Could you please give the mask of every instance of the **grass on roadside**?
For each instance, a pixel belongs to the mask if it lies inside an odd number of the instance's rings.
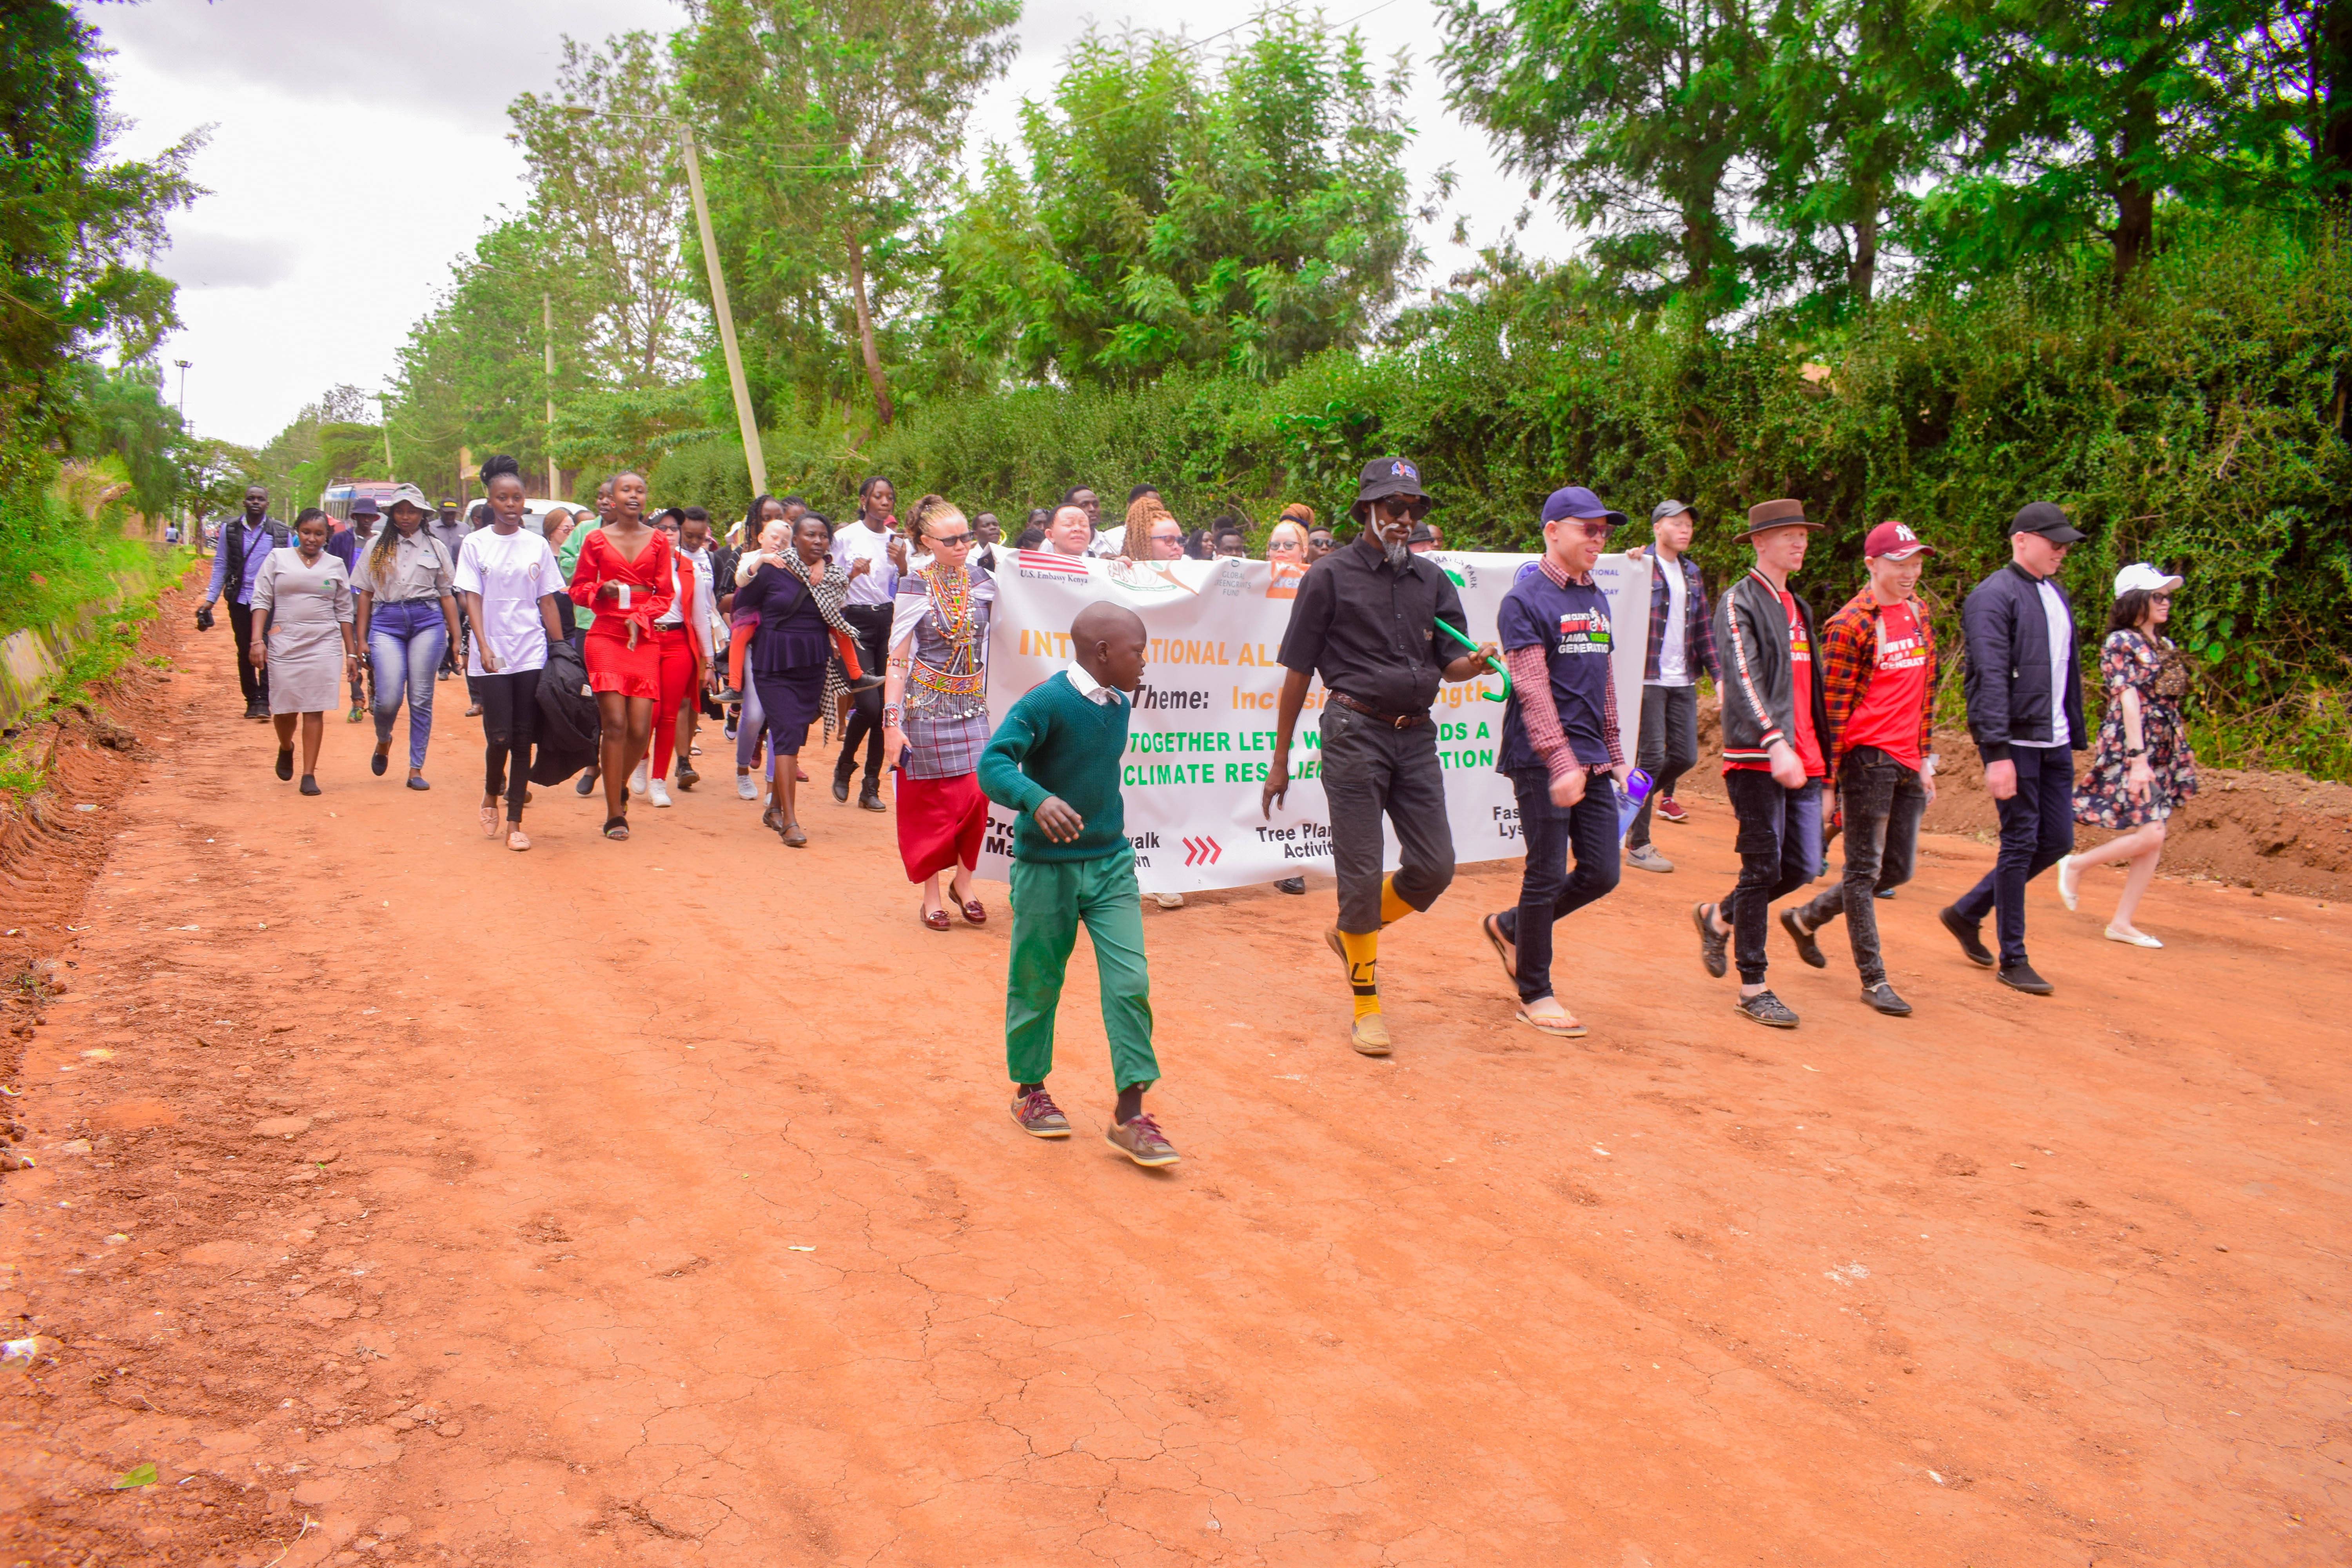
[[[136,657],[142,626],[157,616],[156,599],[152,595],[100,619],[91,639],[70,658],[49,694],[18,717],[0,742],[0,796],[16,807],[45,785],[49,728],[63,713],[79,705],[91,705],[91,691]],[[169,660],[151,657],[145,662],[151,667],[168,667]]]

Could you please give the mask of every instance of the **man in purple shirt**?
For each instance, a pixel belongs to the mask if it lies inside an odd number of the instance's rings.
[[[240,686],[246,699],[247,720],[268,720],[267,672],[254,668],[249,658],[252,625],[250,600],[258,568],[270,551],[291,543],[290,530],[268,515],[268,492],[257,483],[246,489],[242,516],[223,528],[206,595],[195,616],[199,630],[209,630],[214,623],[212,606],[229,587],[229,614]]]

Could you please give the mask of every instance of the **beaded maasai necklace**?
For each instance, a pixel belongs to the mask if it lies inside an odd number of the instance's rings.
[[[951,579],[937,564],[918,574],[927,584],[930,620],[948,648],[945,663],[934,665],[917,653],[910,667],[910,682],[928,696],[921,705],[939,717],[965,718],[984,710],[984,675],[978,652],[973,613],[973,586],[969,572],[959,569]]]

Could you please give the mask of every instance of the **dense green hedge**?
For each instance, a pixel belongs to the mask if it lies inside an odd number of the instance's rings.
[[[1610,314],[1539,287],[1497,289],[1484,303],[1432,315],[1406,343],[1370,355],[1327,354],[1277,383],[1181,374],[1129,394],[1033,389],[925,405],[861,448],[842,430],[777,433],[770,471],[838,507],[864,472],[887,473],[906,496],[934,489],[1010,519],[1083,481],[1116,502],[1134,482],[1154,481],[1189,523],[1231,510],[1262,527],[1287,500],[1342,510],[1362,459],[1396,449],[1420,462],[1450,544],[1512,548],[1532,543],[1540,498],[1560,483],[1583,482],[1637,520],[1667,495],[1696,502],[1703,523],[1695,552],[1715,581],[1745,560],[1726,524],[1754,500],[1794,494],[1831,525],[1804,576],[1824,609],[1860,582],[1859,547],[1869,524],[1893,516],[1909,521],[1941,549],[1927,584],[1948,613],[1968,585],[2006,557],[2005,521],[2026,500],[2057,500],[2093,534],[2064,572],[2095,640],[2118,564],[2151,559],[2188,576],[2176,633],[2210,662],[2209,704],[2223,717],[2251,721],[2234,749],[2341,775],[2352,759],[2340,697],[2352,674],[2352,464],[2345,407],[2352,370],[2352,236],[2253,223],[2179,237],[2116,296],[2103,269],[2029,273],[1969,291],[1900,290],[1836,336],[1798,340],[1768,321],[1696,340],[1673,325]],[[711,482],[740,456],[733,443],[710,443],[695,457]]]

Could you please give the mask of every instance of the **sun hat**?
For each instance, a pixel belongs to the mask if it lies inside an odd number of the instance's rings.
[[[1392,496],[1402,495],[1414,498],[1420,504],[1409,514],[1416,521],[1430,510],[1433,503],[1423,489],[1418,467],[1402,457],[1382,457],[1367,463],[1360,473],[1359,493],[1349,509],[1351,517],[1362,521],[1371,502]]]
[[[390,497],[383,501],[383,511],[387,514],[403,502],[412,505],[421,513],[429,516],[436,515],[436,509],[427,500],[419,488],[414,484],[404,483],[398,486]]]
[[[2142,590],[2153,593],[2168,593],[2181,586],[2185,579],[2176,574],[2168,574],[2151,563],[2136,563],[2120,569],[2115,580],[2115,594],[2119,598],[2128,592]]]
[[[1546,523],[1557,521],[1578,520],[1603,520],[1611,529],[1622,526],[1627,520],[1623,514],[1607,508],[1591,489],[1581,486],[1569,486],[1556,490],[1548,497],[1541,512],[1541,521]]]
[[[1822,530],[1828,525],[1806,518],[1802,500],[1794,499],[1776,499],[1751,506],[1747,514],[1748,527],[1740,537],[1745,539],[1765,530],[1790,526],[1801,526],[1812,530]]]
[[[1908,524],[1896,521],[1887,521],[1874,527],[1866,538],[1864,552],[1864,557],[1898,562],[1908,560],[1922,553],[1935,554],[1935,548],[1919,540]]]
[[[352,502],[349,516],[355,519],[362,516],[377,517],[382,515],[375,498],[370,495],[361,495]]]

